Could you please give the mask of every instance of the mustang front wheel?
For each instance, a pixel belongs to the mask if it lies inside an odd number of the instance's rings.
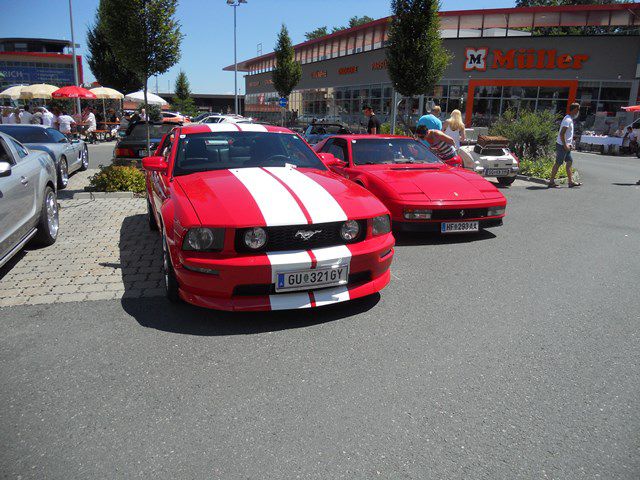
[[[165,289],[167,298],[172,302],[179,302],[179,289],[177,280],[172,266],[169,252],[165,236],[163,234],[162,241],[163,263],[163,273]]]

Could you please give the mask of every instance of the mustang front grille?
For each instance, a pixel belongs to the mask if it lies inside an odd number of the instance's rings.
[[[366,234],[366,221],[363,220],[359,221],[360,229],[358,236],[352,241],[345,241],[340,234],[340,228],[344,222],[337,222],[307,225],[268,227],[264,227],[267,234],[267,241],[264,247],[258,250],[249,249],[244,242],[244,235],[248,229],[237,229],[235,237],[235,248],[237,252],[271,251],[305,250],[355,243],[363,240]]]

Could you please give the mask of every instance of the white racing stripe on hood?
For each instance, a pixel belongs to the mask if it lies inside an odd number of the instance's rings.
[[[254,132],[266,132],[268,131],[266,127],[264,125],[258,124],[240,123],[236,123],[237,127],[239,127],[241,131]]]
[[[267,167],[266,169],[285,183],[298,197],[310,215],[313,223],[323,223],[341,221],[347,221],[347,215],[335,199],[325,188],[308,176],[294,168],[280,167]]]
[[[267,226],[298,225],[304,225],[308,223],[306,217],[295,199],[287,189],[268,173],[259,168],[243,168],[239,169],[228,169],[249,191],[260,210],[265,220]]]

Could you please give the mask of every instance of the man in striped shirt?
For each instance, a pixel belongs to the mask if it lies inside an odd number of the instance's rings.
[[[418,125],[416,131],[416,135],[420,141],[432,151],[440,160],[444,162],[453,158],[457,155],[455,147],[455,143],[454,139],[439,130],[428,130],[425,125]]]

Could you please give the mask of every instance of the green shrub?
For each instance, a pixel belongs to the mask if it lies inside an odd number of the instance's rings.
[[[548,156],[533,160],[529,158],[521,159],[519,166],[520,168],[520,174],[545,179],[549,179],[551,174],[552,167],[555,162],[554,158]],[[566,170],[563,165],[558,171],[556,178],[566,178]],[[575,175],[576,170],[572,168],[572,171]]]
[[[503,136],[510,140],[510,148],[520,158],[543,159],[553,154],[557,132],[555,113],[547,111],[534,112],[526,110],[520,110],[520,112],[510,109],[490,128],[490,134]]]
[[[99,191],[111,192],[124,191],[130,191],[136,193],[142,193],[146,190],[145,183],[145,177],[141,170],[135,167],[129,166],[120,166],[111,165],[104,167],[100,166],[100,171],[90,178],[90,186]]]
[[[382,123],[380,129],[380,134],[384,134],[387,135],[391,133],[391,127],[390,123]]]

